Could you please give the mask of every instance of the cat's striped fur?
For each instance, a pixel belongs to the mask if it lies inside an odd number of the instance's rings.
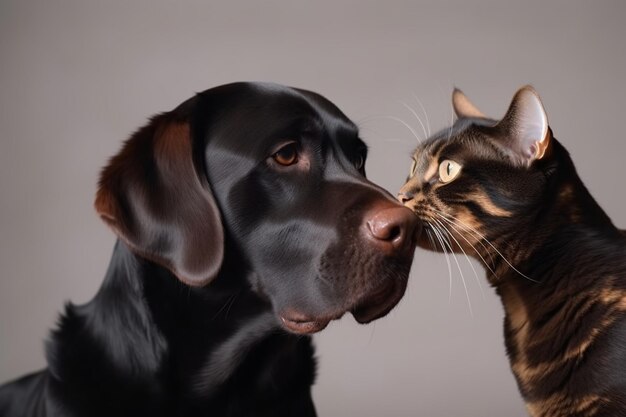
[[[484,117],[457,89],[454,99],[458,119],[453,126],[438,133],[419,146],[414,154],[414,168],[398,197],[425,222],[427,231],[421,245],[434,250],[451,249],[473,255],[484,264],[489,281],[501,298],[505,309],[504,333],[508,357],[529,414],[535,417],[575,417],[626,416],[626,239],[592,197],[578,176],[568,152],[553,136],[537,94],[528,86],[516,95],[506,116],[500,122]],[[457,177],[445,184],[439,177],[438,170],[447,159],[459,163],[461,169]]]

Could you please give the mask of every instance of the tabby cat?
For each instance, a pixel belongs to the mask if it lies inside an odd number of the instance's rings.
[[[505,312],[504,329],[506,348],[511,367],[530,415],[535,417],[626,416],[626,239],[592,197],[578,176],[568,151],[553,137],[541,99],[530,86],[517,91],[505,116],[499,122],[484,116],[459,89],[453,92],[453,105],[458,119],[452,126],[436,134],[417,147],[408,179],[397,197],[424,222],[426,231],[420,245],[429,249],[471,254],[485,265],[488,280],[502,300]]]

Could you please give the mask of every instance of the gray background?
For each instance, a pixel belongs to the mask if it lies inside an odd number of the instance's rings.
[[[626,3],[622,1],[493,2],[485,1],[316,1],[211,2],[125,1],[3,1],[0,9],[0,381],[44,366],[42,343],[64,301],[85,302],[98,290],[115,238],[91,210],[98,170],[126,137],[153,113],[170,109],[197,91],[234,80],[268,80],[315,90],[330,98],[361,126],[363,136],[373,149],[367,166],[370,178],[395,192],[404,181],[415,140],[407,128],[385,116],[400,117],[422,136],[421,126],[402,101],[420,112],[415,96],[422,101],[434,130],[450,123],[450,94],[453,84],[461,87],[488,114],[501,117],[517,87],[531,82],[542,95],[555,134],[568,147],[587,186],[618,225],[626,225],[623,166],[626,144],[622,132],[626,66]],[[468,284],[473,311],[471,316],[459,272],[453,269],[452,298],[448,300],[448,272],[444,257],[418,251],[407,296],[389,316],[369,326],[359,326],[348,316],[315,337],[320,357],[320,374],[314,393],[320,416],[520,416],[525,415],[503,349],[501,304],[480,275],[484,297],[466,261],[459,259]]]

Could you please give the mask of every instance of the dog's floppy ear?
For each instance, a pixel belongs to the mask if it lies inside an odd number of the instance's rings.
[[[112,158],[102,172],[95,201],[96,212],[134,252],[167,268],[183,282],[192,286],[202,286],[208,284],[218,273],[222,263],[224,248],[224,235],[219,210],[201,168],[195,166],[189,121],[176,115],[176,110],[155,117],[128,140],[118,154]]]

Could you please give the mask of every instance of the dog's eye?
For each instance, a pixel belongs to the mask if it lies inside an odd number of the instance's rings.
[[[275,152],[271,157],[279,164],[283,166],[289,166],[295,164],[298,160],[298,147],[296,142],[291,142],[281,147],[277,152]]]

